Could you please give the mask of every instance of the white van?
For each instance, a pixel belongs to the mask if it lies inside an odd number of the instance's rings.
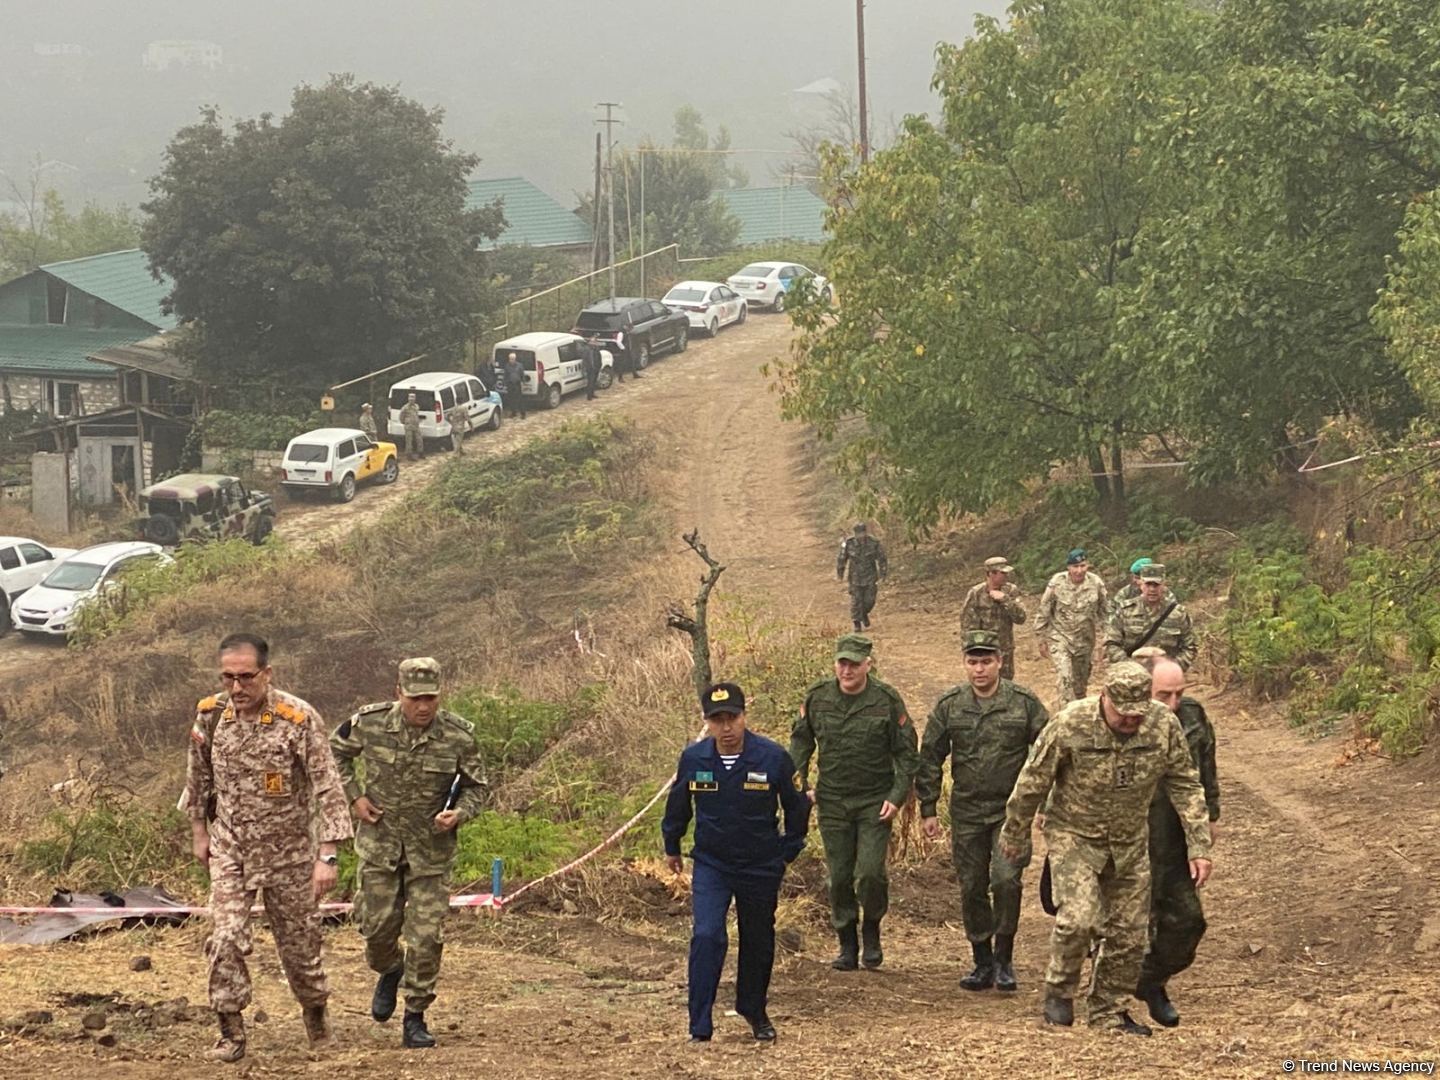
[[[502,373],[509,354],[514,352],[524,371],[522,394],[547,408],[557,408],[564,395],[586,388],[582,348],[588,344],[576,334],[556,332],[532,332],[503,340],[494,347],[493,360],[497,372]],[[600,367],[597,383],[599,389],[608,389],[613,379],[613,356],[609,351],[599,349]]]
[[[488,390],[476,376],[452,372],[429,372],[408,377],[392,385],[389,391],[387,429],[389,436],[400,440],[399,445],[403,447],[404,427],[400,420],[400,413],[411,393],[415,394],[421,413],[421,438],[440,442],[447,449],[450,444],[451,425],[444,417],[457,403],[467,408],[469,415],[468,431],[484,427],[493,431],[500,427],[502,420],[501,400],[498,394]]]

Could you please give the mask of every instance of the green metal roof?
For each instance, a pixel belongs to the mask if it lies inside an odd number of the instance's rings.
[[[737,244],[742,246],[784,239],[820,243],[828,239],[823,223],[825,203],[807,188],[800,186],[738,189],[717,192],[716,197],[725,203],[729,212],[739,219],[742,227]]]
[[[518,244],[539,247],[570,245],[588,245],[592,243],[592,229],[578,216],[522,177],[470,181],[466,209],[484,208],[501,198],[507,226],[497,241],[486,241],[482,246],[486,251],[502,245]]]
[[[170,329],[176,326],[175,316],[162,313],[161,302],[173,286],[168,279],[157,281],[151,273],[146,255],[138,249],[130,249],[43,265],[40,269],[74,287],[145,321],[157,329]]]
[[[102,349],[135,342],[137,336],[133,330],[115,329],[86,329],[63,326],[38,325],[34,326],[0,326],[0,371],[8,373],[25,373],[48,377],[65,375],[109,379],[116,378],[116,368],[88,359],[90,355]]]

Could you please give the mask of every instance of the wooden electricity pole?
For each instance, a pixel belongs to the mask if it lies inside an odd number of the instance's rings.
[[[858,91],[859,95],[858,110],[861,163],[869,161],[868,117],[864,20],[864,0],[856,0],[857,41],[858,61]]]

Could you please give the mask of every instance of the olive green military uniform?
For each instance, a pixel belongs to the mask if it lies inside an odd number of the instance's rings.
[[[1198,644],[1191,619],[1183,604],[1179,604],[1168,591],[1158,605],[1151,607],[1141,595],[1126,601],[1111,612],[1104,644],[1107,661],[1112,664],[1131,658],[1135,650],[1148,645],[1163,649],[1166,656],[1188,671],[1198,655]],[[1163,613],[1165,618],[1147,640],[1142,640]]]
[[[451,435],[452,449],[458,454],[463,454],[463,440],[469,426],[469,416],[467,408],[461,404],[456,404],[445,414],[447,422],[451,425]]]
[[[405,443],[405,451],[412,459],[417,453],[422,458],[425,453],[425,446],[421,431],[420,409],[416,401],[408,401],[400,410],[399,419],[404,429]]]
[[[867,921],[879,922],[888,909],[887,854],[892,822],[878,819],[884,801],[901,806],[907,797],[918,765],[917,736],[900,693],[871,675],[864,689],[856,695],[845,694],[833,676],[810,686],[791,734],[790,753],[802,782],[808,787],[808,768],[816,756],[820,775],[814,785],[818,821],[827,860],[832,925],[838,930],[855,927],[861,908]]]
[[[978,699],[971,684],[956,686],[940,697],[925,724],[915,791],[923,818],[936,817],[945,759],[951,758],[951,821],[952,857],[961,889],[962,921],[971,942],[989,941],[994,935],[1015,935],[1021,905],[1021,876],[1028,858],[1012,864],[999,852],[999,836],[1008,798],[1032,745],[1050,718],[1046,709],[1030,691],[1002,678],[990,699]]]
[[[358,428],[362,431],[373,441],[378,441],[378,429],[372,411],[368,409],[364,409],[361,414],[358,421]]]
[[[443,921],[448,909],[449,874],[456,847],[458,829],[438,830],[433,823],[455,792],[454,808],[462,825],[480,812],[486,792],[484,769],[470,722],[442,709],[424,730],[407,724],[398,701],[367,705],[339,726],[330,739],[351,805],[363,794],[383,813],[377,824],[356,821],[355,848],[360,861],[356,919],[366,942],[366,960],[371,969],[383,975],[404,965],[403,986],[407,1012],[423,1013],[434,999],[443,946]]]
[[[961,635],[974,630],[992,631],[998,636],[1002,653],[1001,678],[1014,679],[1014,627],[1025,622],[1027,614],[1020,600],[1020,590],[1013,584],[1008,582],[1001,587],[1006,599],[997,601],[990,594],[990,587],[987,581],[982,581],[971,588],[966,596],[961,613]]]
[[[855,631],[869,625],[869,616],[876,602],[879,581],[883,580],[888,570],[887,558],[882,543],[857,526],[855,534],[842,540],[836,563],[837,578],[846,579],[848,569],[848,588],[850,599],[850,615]]]
[[[1149,853],[1151,873],[1151,907],[1150,944],[1141,969],[1140,987],[1164,987],[1168,979],[1192,965],[1206,926],[1202,904],[1189,872],[1189,853],[1184,829],[1176,810],[1164,792],[1158,788],[1149,808]],[[1209,822],[1220,820],[1220,794],[1216,763],[1215,733],[1200,701],[1185,695],[1176,712],[1201,780]]]
[[[1144,717],[1136,733],[1123,739],[1106,726],[1100,697],[1086,698],[1066,706],[1041,732],[1008,800],[1001,843],[1028,853],[1035,812],[1046,803],[1045,832],[1057,910],[1046,977],[1047,997],[1069,1002],[1074,996],[1091,940],[1103,938],[1088,997],[1090,1024],[1114,1029],[1124,1024],[1125,1002],[1135,991],[1147,943],[1150,901],[1149,806],[1156,790],[1162,786],[1182,819],[1191,858],[1209,858],[1210,842],[1203,791],[1181,724],[1165,706],[1149,700],[1149,673],[1135,663],[1121,663],[1107,671],[1106,689],[1119,707],[1137,710]]]

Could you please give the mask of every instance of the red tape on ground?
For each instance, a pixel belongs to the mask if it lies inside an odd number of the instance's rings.
[[[172,915],[208,915],[210,910],[208,906],[183,905],[171,906],[106,906],[97,907],[31,906],[0,906],[0,916],[41,915],[45,914],[104,915],[120,918],[133,918]],[[491,893],[455,895],[450,898],[450,908],[498,907]],[[317,905],[322,913],[345,913],[353,910],[353,903],[333,902]],[[252,908],[252,913],[263,913],[263,906],[257,905]]]

